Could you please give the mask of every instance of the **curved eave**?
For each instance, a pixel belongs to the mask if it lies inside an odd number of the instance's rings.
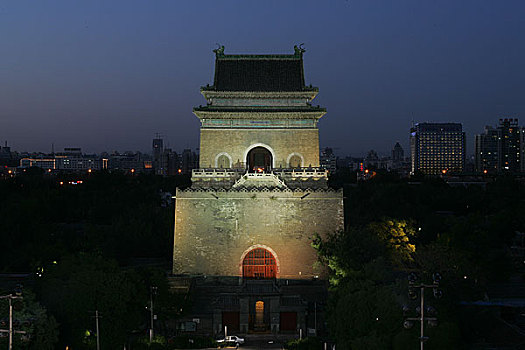
[[[326,114],[326,108],[315,108],[307,110],[287,110],[271,111],[260,109],[232,110],[205,110],[205,106],[204,108],[194,108],[193,113],[200,119],[262,119],[319,119]]]
[[[283,99],[300,98],[308,99],[313,100],[317,96],[318,92],[317,88],[311,90],[299,91],[219,91],[201,88],[201,93],[206,99],[219,98],[241,99],[245,98],[256,99],[272,99],[279,98]]]

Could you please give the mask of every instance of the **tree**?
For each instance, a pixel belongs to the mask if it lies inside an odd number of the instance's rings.
[[[36,301],[35,296],[30,290],[25,289],[23,292],[23,299],[14,299],[20,305],[14,308],[13,318],[17,326],[17,330],[21,330],[27,333],[23,335],[14,335],[14,342],[17,344],[13,347],[17,349],[51,350],[55,349],[56,344],[58,340],[58,324],[53,316],[49,315],[47,311],[41,304]],[[0,300],[0,316],[8,315],[8,301],[5,299]],[[7,342],[7,338],[3,338],[0,342],[2,349]]]
[[[101,345],[102,349],[113,349],[121,347],[126,341],[128,332],[140,325],[143,300],[147,300],[146,287],[139,284],[133,273],[121,270],[115,261],[103,258],[100,254],[81,254],[74,256],[70,256],[63,259],[45,273],[39,283],[41,297],[44,303],[60,322],[61,326],[61,339],[62,345],[69,345],[78,348],[89,348],[90,339],[86,339],[86,334],[95,336],[95,321],[93,317],[95,310],[99,311],[101,317],[100,321]]]
[[[367,228],[384,243],[390,256],[390,259],[394,265],[400,267],[409,263],[413,260],[412,256],[416,249],[416,245],[411,242],[414,240],[416,233],[411,223],[406,220],[384,219],[380,221],[370,223]]]

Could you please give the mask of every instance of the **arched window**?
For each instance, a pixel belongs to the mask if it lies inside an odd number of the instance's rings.
[[[272,253],[266,249],[262,248],[255,248],[247,253],[242,263],[243,267],[243,278],[249,278],[264,279],[275,278],[277,273],[277,267],[276,260]]]
[[[262,172],[271,170],[272,162],[272,156],[271,152],[267,149],[263,147],[255,147],[248,152],[247,157],[246,163],[248,167],[248,171],[255,172]]]
[[[222,169],[226,169],[231,168],[230,160],[227,156],[223,154],[224,155],[220,155],[217,160],[217,167]]]
[[[289,168],[298,168],[302,167],[302,161],[301,157],[295,154],[290,157],[289,164]]]

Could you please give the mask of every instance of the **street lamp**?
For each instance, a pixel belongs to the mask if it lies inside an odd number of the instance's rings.
[[[419,288],[419,295],[420,301],[419,305],[415,310],[419,317],[406,317],[403,324],[404,328],[409,329],[414,326],[414,321],[420,321],[420,349],[424,350],[424,342],[429,338],[424,336],[424,322],[427,321],[429,326],[433,327],[437,326],[437,318],[434,316],[438,313],[435,308],[431,306],[425,306],[424,298],[425,292],[425,288],[432,288],[433,292],[434,298],[438,299],[442,297],[443,293],[441,289],[439,289],[439,284],[441,280],[441,276],[438,272],[433,274],[433,284],[428,284],[418,283],[418,276],[413,272],[408,275],[408,282],[409,286],[408,295],[410,300],[415,300],[419,297],[417,291]],[[410,312],[410,308],[404,305],[403,310],[404,315]],[[425,316],[425,311],[426,313],[429,316]]]

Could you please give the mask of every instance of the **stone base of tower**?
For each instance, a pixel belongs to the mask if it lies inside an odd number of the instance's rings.
[[[319,279],[307,280],[278,279],[272,280],[244,280],[240,282],[233,278],[225,276],[193,276],[190,291],[191,297],[193,301],[191,310],[185,310],[185,316],[177,320],[173,327],[183,334],[214,335],[212,336],[224,335],[225,329],[228,335],[242,335],[248,338],[269,335],[296,338],[301,334],[305,336],[315,332],[319,335],[324,334],[325,314],[328,282]],[[187,282],[188,276],[170,276],[171,281],[183,280]]]
[[[276,188],[270,189],[264,188],[215,189],[191,188],[184,190],[177,189],[176,198],[173,273],[178,274],[217,276],[236,276],[242,278],[244,273],[250,273],[250,277],[289,279],[302,279],[323,278],[326,272],[317,262],[317,254],[311,245],[316,234],[322,237],[343,229],[343,199],[342,192],[329,189],[302,189]],[[266,254],[267,261],[261,265],[258,253],[250,255],[255,249]],[[265,269],[264,264],[272,266]],[[253,262],[246,262],[249,257]]]

